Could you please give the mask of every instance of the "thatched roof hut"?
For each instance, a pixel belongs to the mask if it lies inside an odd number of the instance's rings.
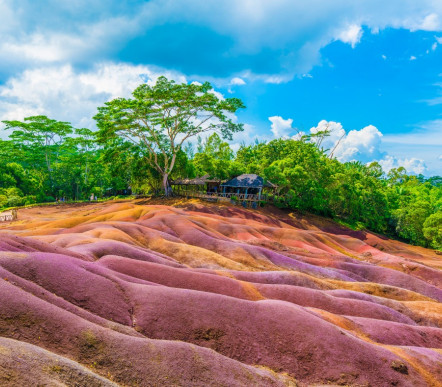
[[[262,177],[255,174],[243,174],[236,177],[220,185],[224,187],[247,188],[255,188],[259,189],[266,188],[274,188],[278,187],[269,181],[265,181]]]

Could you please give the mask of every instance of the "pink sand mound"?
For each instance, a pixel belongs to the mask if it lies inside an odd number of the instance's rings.
[[[408,386],[441,385],[442,311],[442,276],[435,256],[431,251],[412,247],[367,233],[355,232],[316,217],[289,216],[278,210],[260,212],[231,207],[194,203],[178,207],[125,202],[63,208],[60,214],[54,209],[45,209],[44,220],[38,209],[23,210],[22,221],[0,232],[0,385],[40,385],[140,386],[163,385],[207,386],[214,385],[242,386],[339,385]]]

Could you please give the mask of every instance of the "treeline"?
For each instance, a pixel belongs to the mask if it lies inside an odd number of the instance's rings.
[[[56,199],[65,200],[79,200],[88,198],[92,194],[103,197],[106,187],[111,187],[115,190],[126,188],[130,182],[112,171],[112,164],[104,161],[103,149],[97,147],[94,134],[89,129],[75,129],[68,123],[50,119],[45,116],[26,117],[24,121],[3,121],[6,125],[6,130],[11,129],[8,141],[0,140],[0,208],[55,201]]]
[[[435,177],[427,179],[421,176],[408,175],[403,168],[394,169],[385,175],[378,163],[364,165],[358,162],[342,163],[330,157],[307,137],[299,141],[284,139],[250,145],[242,145],[236,153],[215,133],[203,141],[200,136],[195,146],[189,145],[178,151],[174,168],[169,178],[193,177],[208,174],[215,178],[227,179],[243,173],[256,173],[278,185],[278,199],[280,205],[301,211],[306,211],[333,218],[359,228],[367,228],[373,231],[393,235],[415,244],[442,250],[442,177]],[[86,200],[92,195],[99,197],[111,196],[130,191],[140,194],[154,195],[162,192],[162,176],[144,156],[142,147],[120,138],[104,142],[88,129],[75,129],[69,123],[56,121],[43,116],[27,118],[23,121],[3,121],[10,132],[8,140],[0,141],[0,208],[59,200]],[[156,156],[160,159],[165,156],[160,153]]]

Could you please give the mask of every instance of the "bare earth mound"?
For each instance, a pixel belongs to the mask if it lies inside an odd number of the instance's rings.
[[[366,232],[355,232],[318,217],[301,217],[274,209],[251,211],[229,206],[217,206],[194,201],[162,203],[128,201],[76,206],[39,207],[20,211],[18,222],[0,224],[0,385],[137,386],[294,386],[321,385],[384,386],[437,386],[442,384],[442,288],[441,257],[430,250],[411,246]]]

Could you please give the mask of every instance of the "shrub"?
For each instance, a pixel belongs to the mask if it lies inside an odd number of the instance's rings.
[[[429,216],[425,221],[423,225],[423,233],[425,238],[429,241],[431,246],[436,249],[442,250],[442,210]]]
[[[6,191],[8,197],[23,197],[23,193],[19,188],[15,187],[9,187],[11,188],[7,188]]]
[[[8,198],[7,202],[7,206],[10,207],[14,207],[23,205],[25,199],[18,196],[12,196]]]
[[[5,207],[6,207],[8,199],[6,195],[1,195],[0,193],[0,208]]]
[[[36,196],[32,195],[30,195],[23,198],[25,199],[24,203],[25,205],[29,205],[32,204],[37,203],[37,199]]]

